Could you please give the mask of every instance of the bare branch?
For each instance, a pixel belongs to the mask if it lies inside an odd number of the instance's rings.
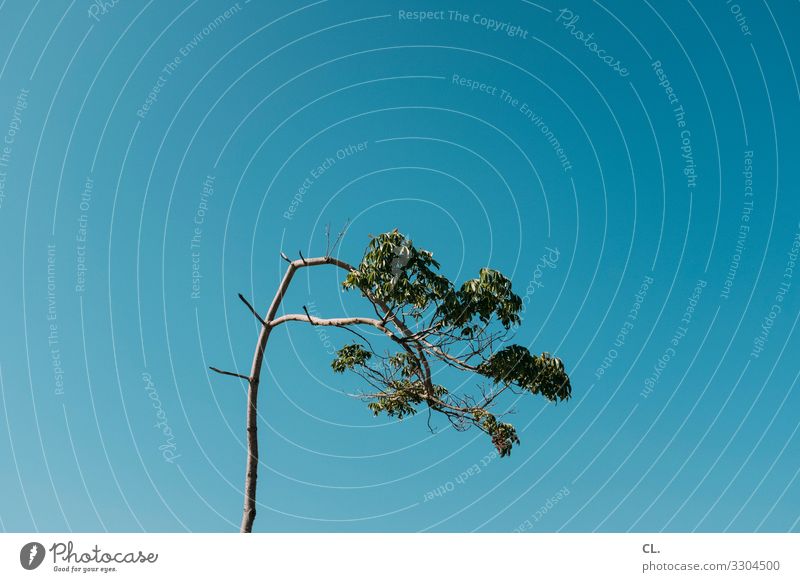
[[[286,314],[272,320],[268,325],[274,327],[290,321],[297,321],[306,322],[316,326],[325,326],[344,327],[352,325],[368,325],[376,328],[399,341],[401,340],[382,324],[381,320],[365,317],[348,317],[324,319],[311,315],[305,308],[305,314]]]

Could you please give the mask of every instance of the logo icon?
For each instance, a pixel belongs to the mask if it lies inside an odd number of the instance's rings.
[[[27,570],[33,570],[40,566],[44,559],[46,552],[44,546],[37,542],[29,542],[23,546],[20,552],[20,562],[23,568]]]

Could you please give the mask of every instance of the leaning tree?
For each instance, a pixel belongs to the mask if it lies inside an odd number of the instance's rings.
[[[512,290],[511,281],[499,272],[485,267],[477,276],[458,287],[438,272],[439,264],[429,251],[416,248],[410,240],[396,230],[372,238],[360,263],[355,267],[334,257],[330,246],[323,257],[291,259],[282,254],[289,266],[264,317],[240,293],[239,297],[258,320],[261,326],[249,375],[210,368],[217,373],[242,378],[248,382],[247,425],[247,456],[242,532],[251,532],[256,513],[256,492],[259,457],[257,434],[257,406],[260,378],[268,339],[276,327],[291,322],[348,329],[358,340],[339,349],[331,365],[335,373],[354,372],[371,388],[359,395],[375,415],[382,413],[401,419],[422,410],[443,415],[459,431],[474,426],[488,435],[502,458],[520,441],[514,427],[491,412],[503,392],[539,394],[550,401],[567,400],[571,394],[571,383],[561,360],[544,353],[535,356],[525,347],[507,342],[520,320],[522,301]],[[294,276],[299,269],[330,265],[345,270],[343,289],[360,291],[374,313],[353,317],[323,318],[312,316],[304,306],[303,313],[277,314]],[[445,367],[473,375],[479,380],[473,394],[451,391],[436,381]],[[392,349],[377,350],[359,328],[375,328]]]

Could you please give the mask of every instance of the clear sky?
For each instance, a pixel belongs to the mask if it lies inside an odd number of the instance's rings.
[[[346,395],[358,390],[357,378],[332,374],[329,353],[350,339],[345,332],[286,325],[271,338],[260,398],[261,467],[256,531],[796,531],[800,528],[799,425],[800,201],[798,194],[799,60],[796,2],[527,2],[250,1],[118,2],[8,0],[0,4],[0,424],[0,527],[8,531],[235,531],[241,518],[245,454],[245,385],[207,372],[209,364],[247,373],[258,328],[236,296],[240,291],[264,311],[286,267],[278,253],[316,255],[325,250],[325,225],[351,223],[338,252],[345,261],[358,262],[370,235],[398,228],[441,261],[443,272],[460,283],[486,265],[509,274],[527,307],[515,341],[562,357],[572,377],[573,399],[555,406],[530,397],[514,403],[521,443],[509,458],[493,459],[491,442],[478,432],[457,433],[439,419],[429,431],[425,413],[399,422],[372,416],[363,403]],[[297,277],[284,308],[295,313],[305,304],[321,316],[362,313],[366,306],[356,295],[341,293],[342,271],[321,269]],[[470,387],[472,378],[442,376],[450,385]]]

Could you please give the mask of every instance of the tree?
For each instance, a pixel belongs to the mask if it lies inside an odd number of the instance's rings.
[[[343,328],[353,333],[358,340],[339,349],[331,365],[335,373],[355,372],[371,389],[358,395],[376,416],[382,413],[401,419],[422,410],[443,415],[458,431],[474,427],[486,433],[502,458],[510,454],[513,446],[520,442],[514,427],[490,411],[504,392],[539,395],[552,402],[571,398],[571,383],[561,360],[544,353],[535,356],[525,347],[507,342],[521,319],[522,299],[512,291],[511,281],[498,271],[483,267],[476,278],[464,282],[459,288],[438,272],[440,266],[429,251],[416,248],[410,240],[396,230],[372,238],[357,268],[333,257],[331,245],[323,257],[291,259],[282,254],[289,266],[263,319],[243,295],[238,295],[261,325],[249,376],[210,368],[216,372],[248,381],[247,428],[248,450],[242,532],[251,532],[256,513],[256,490],[258,465],[257,402],[261,371],[268,339],[275,328],[289,322]],[[331,265],[347,271],[342,288],[361,292],[375,315],[324,319],[311,315],[304,306],[303,313],[277,314],[295,273],[300,269]],[[482,380],[475,394],[453,393],[435,381],[435,372],[448,368],[471,374]],[[378,351],[358,328],[371,327],[381,332],[393,350]]]

